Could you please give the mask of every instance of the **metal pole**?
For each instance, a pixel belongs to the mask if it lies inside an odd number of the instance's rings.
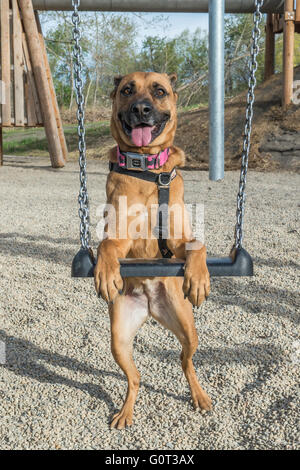
[[[215,181],[219,180],[224,178],[224,0],[210,0],[209,5],[209,97],[209,113],[210,117],[209,136],[209,179]]]
[[[123,0],[81,0],[80,6],[79,10],[92,11],[118,11],[161,12],[208,12],[208,5],[210,0]],[[72,10],[72,0],[32,0],[34,8],[40,10]],[[255,8],[254,0],[226,0],[226,13],[247,13],[254,12]],[[283,13],[284,0],[265,0],[262,12]]]

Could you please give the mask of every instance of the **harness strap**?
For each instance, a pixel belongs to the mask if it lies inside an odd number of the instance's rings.
[[[154,229],[155,234],[158,238],[158,243],[159,249],[163,258],[171,258],[173,254],[167,245],[168,231],[168,215],[169,193],[169,187],[171,182],[177,175],[175,167],[171,172],[162,172],[157,174],[147,170],[143,171],[127,170],[126,168],[120,167],[118,163],[109,162],[109,170],[121,174],[134,177],[157,184],[158,190],[158,225]]]
[[[157,227],[158,229],[158,244],[161,254],[163,258],[170,258],[174,255],[169,249],[167,245],[168,231],[168,224],[167,226],[168,218],[169,191],[169,186],[167,187],[158,186],[158,205],[159,203],[158,212],[158,226],[155,227],[154,231],[157,232]]]

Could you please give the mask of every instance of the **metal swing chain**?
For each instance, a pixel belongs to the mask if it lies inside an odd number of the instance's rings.
[[[256,9],[253,15],[254,26],[252,32],[252,41],[250,50],[251,58],[248,65],[250,74],[248,81],[247,106],[246,109],[246,121],[244,131],[243,145],[240,176],[239,187],[237,198],[237,206],[236,217],[237,219],[235,229],[235,248],[242,248],[243,234],[244,211],[246,194],[245,193],[246,181],[248,166],[249,155],[253,113],[253,106],[255,98],[254,91],[256,84],[256,73],[258,64],[256,59],[259,52],[258,42],[260,37],[260,31],[259,27],[262,17],[261,9],[265,0],[255,0],[255,7]]]
[[[80,238],[82,248],[89,249],[90,239],[90,233],[89,224],[90,220],[89,215],[89,204],[87,188],[86,159],[86,150],[85,135],[84,116],[85,118],[82,74],[82,64],[81,57],[82,49],[80,45],[81,33],[79,25],[80,25],[80,19],[78,11],[80,4],[80,0],[72,0],[72,4],[74,11],[72,15],[74,47],[73,52],[74,64],[73,68],[74,74],[74,84],[76,92],[77,111],[78,129],[77,128],[78,136],[79,164],[80,170],[80,189],[78,198],[79,206],[80,228]]]

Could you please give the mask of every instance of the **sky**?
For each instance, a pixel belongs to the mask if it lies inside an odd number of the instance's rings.
[[[199,28],[206,32],[208,31],[208,13],[168,13],[164,14],[158,13],[151,13],[146,16],[150,18],[154,18],[157,16],[163,16],[169,19],[168,26],[160,31],[156,28],[148,28],[147,31],[141,31],[140,36],[146,35],[157,35],[165,37],[166,36],[171,38],[179,34],[186,29],[188,29],[192,32]]]
[[[139,20],[140,27],[139,30],[138,43],[142,44],[143,39],[147,36],[158,36],[172,38],[178,35],[183,31],[187,29],[192,32],[199,28],[206,34],[208,31],[208,13],[143,13],[144,17],[147,22],[145,28],[145,23],[143,20]],[[165,22],[161,23],[160,27],[149,25],[149,21],[154,20],[156,17],[165,18]],[[49,28],[53,28],[53,22],[49,21],[50,22],[43,22],[43,33],[46,35]],[[124,13],[116,13],[121,15]]]

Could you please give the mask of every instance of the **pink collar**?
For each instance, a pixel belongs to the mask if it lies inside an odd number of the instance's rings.
[[[150,154],[141,154],[130,152],[121,152],[119,146],[117,146],[117,154],[118,162],[119,166],[124,168],[132,170],[137,169],[148,170],[153,169],[157,169],[163,166],[167,162],[169,155],[170,150],[171,149],[167,148],[157,154],[152,155]]]

